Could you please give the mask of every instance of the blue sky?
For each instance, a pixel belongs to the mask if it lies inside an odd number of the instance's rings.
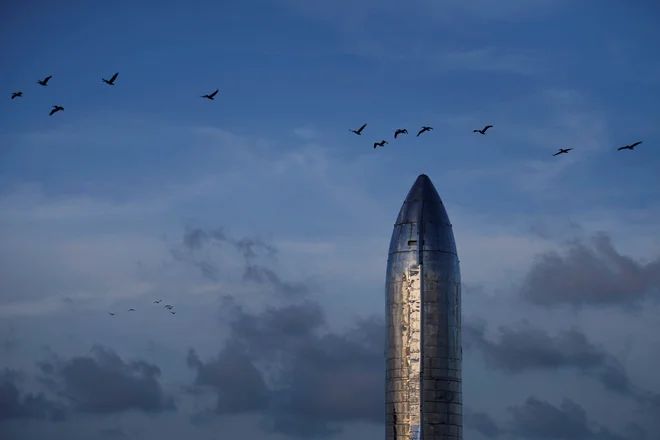
[[[515,299],[541,254],[581,243],[601,231],[610,236],[617,251],[637,262],[655,259],[660,239],[660,108],[659,7],[652,2],[524,0],[384,1],[256,0],[245,2],[162,1],[154,8],[146,2],[117,1],[103,7],[89,2],[9,2],[0,26],[1,76],[5,99],[0,100],[0,267],[0,314],[7,319],[7,336],[21,342],[6,366],[31,372],[44,344],[62,357],[85,356],[93,344],[106,345],[125,359],[147,357],[160,366],[167,383],[190,383],[184,357],[190,346],[210,358],[228,330],[218,323],[219,295],[230,294],[252,306],[287,303],[239,280],[244,261],[227,250],[194,251],[183,263],[172,256],[187,228],[223,228],[233,237],[258,236],[278,247],[277,259],[265,259],[282,278],[309,283],[332,328],[344,328],[360,317],[382,315],[386,252],[393,221],[409,187],[420,172],[429,175],[445,203],[453,223],[466,286],[465,315],[485,319],[492,329],[532,316],[548,332],[575,325],[598,341],[603,318],[621,323],[607,348],[621,351],[629,338],[656,345],[657,324],[648,308],[640,322],[617,308],[538,310]],[[112,419],[78,419],[32,426],[30,436],[46,431],[69,438],[77,426],[87,427],[79,435],[109,437],[108,424],[130,437],[139,431],[161,435],[157,426],[131,413]],[[163,297],[181,306],[177,325],[154,314],[148,324],[125,324],[119,331],[102,317],[110,309]],[[466,403],[504,423],[507,405],[521,404],[524,394],[504,405],[496,403],[497,388],[466,385]],[[466,365],[466,378],[491,377],[502,383],[538,383],[535,378],[500,376],[476,355]],[[597,391],[573,394],[568,384],[565,395],[581,401],[591,419],[612,429]],[[210,426],[190,428],[187,417],[200,403],[190,398],[171,432],[192,433]],[[353,424],[335,436],[381,435],[381,426]],[[201,278],[198,268],[204,258],[223,268],[222,281]],[[628,366],[650,390],[660,390],[641,364]],[[541,384],[537,395],[559,405],[563,392]],[[147,340],[161,347],[161,357],[145,351]],[[636,151],[617,152],[615,148],[642,140]],[[660,427],[631,416],[647,433]],[[488,124],[495,125],[484,137],[471,131]],[[119,71],[115,88],[100,82]],[[408,128],[410,135],[391,139],[396,128]],[[369,123],[361,138],[347,131]],[[12,436],[29,428],[12,421]],[[560,148],[575,148],[568,155],[551,157]],[[199,98],[218,88],[215,102]],[[381,138],[390,141],[386,148],[371,148]],[[34,82],[53,74],[47,88]],[[436,129],[415,137],[422,124]],[[47,116],[56,103],[66,111]],[[211,423],[241,424],[221,417]],[[8,99],[17,90],[25,96]]]

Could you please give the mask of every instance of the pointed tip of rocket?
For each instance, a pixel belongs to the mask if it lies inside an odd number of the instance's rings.
[[[395,224],[390,246],[390,254],[406,250],[411,250],[411,240],[416,242],[414,236],[420,233],[425,237],[421,239],[424,251],[439,251],[447,253],[457,253],[451,224],[445,207],[438,193],[430,179],[426,174],[420,174],[411,188],[401,208]]]
[[[429,221],[437,222],[449,225],[449,220],[443,203],[439,195],[430,178],[425,174],[420,174],[411,188],[402,206],[396,224],[419,221],[420,210],[423,208],[425,212],[424,217]]]
[[[405,200],[405,202],[419,201],[424,200],[431,200],[440,199],[436,189],[428,176],[424,174],[420,174],[411,188]]]

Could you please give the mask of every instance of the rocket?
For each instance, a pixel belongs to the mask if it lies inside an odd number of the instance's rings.
[[[429,177],[423,174],[417,178],[409,192],[397,217],[390,243],[387,267],[386,288],[386,440],[462,440],[462,352],[461,329],[461,281],[459,263],[452,227],[443,203]]]

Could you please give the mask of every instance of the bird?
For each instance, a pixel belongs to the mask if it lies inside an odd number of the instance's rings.
[[[47,86],[48,81],[52,78],[52,75],[49,76],[42,80],[38,80],[37,83],[43,86]]]
[[[394,134],[394,138],[396,139],[399,134],[408,134],[408,133],[407,129],[397,129]]]
[[[173,307],[174,306],[167,304],[169,305],[165,305],[165,308],[169,309],[170,311]]]
[[[112,76],[110,80],[107,80],[103,78],[102,77],[102,81],[109,85],[114,86],[114,82],[117,78],[119,73],[117,72]]]
[[[419,131],[417,135],[418,137],[423,133],[434,129],[431,127],[425,126],[424,125],[420,131]]]
[[[109,312],[108,311],[109,315],[114,316],[115,314],[116,313]]]
[[[473,130],[474,133],[479,133],[483,135],[485,135],[485,134],[488,129],[493,127],[493,125],[486,125],[482,130],[478,130],[478,129]]]
[[[617,151],[626,150],[626,149],[629,150],[634,151],[634,148],[638,145],[642,143],[644,141],[639,141],[629,145],[628,145],[618,148]]]
[[[134,310],[136,309],[131,308],[127,311],[132,312],[136,311]]]
[[[176,314],[176,312],[172,311],[169,312],[172,314]]]
[[[158,300],[153,302],[155,303],[153,304],[160,304],[158,303],[162,302],[162,300]]]
[[[59,111],[64,111],[64,108],[62,106],[56,105],[55,106],[51,106],[54,108],[50,111],[49,115],[51,116],[55,113]]]
[[[12,100],[16,98],[17,97],[22,97],[23,95],[23,93],[21,92],[13,92],[11,98]]]
[[[349,130],[357,135],[361,135],[363,130],[367,125],[367,123],[366,123],[359,128],[360,129],[354,130],[349,129]]]
[[[561,149],[556,153],[552,155],[555,156],[562,154],[565,154],[572,150],[574,148],[570,148],[566,149]]]
[[[384,140],[383,140],[379,142],[375,142],[374,145],[374,150],[377,146],[384,147],[385,144],[388,144],[388,142]]]
[[[219,89],[216,89],[213,93],[200,96],[203,98],[209,99],[210,100],[214,100],[214,98],[219,91]]]

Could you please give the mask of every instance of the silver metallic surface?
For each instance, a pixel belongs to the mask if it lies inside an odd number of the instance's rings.
[[[390,242],[386,286],[386,440],[462,440],[462,402],[461,287],[460,268],[451,224],[443,204],[434,186],[426,175],[420,175],[411,189],[399,213]]]

